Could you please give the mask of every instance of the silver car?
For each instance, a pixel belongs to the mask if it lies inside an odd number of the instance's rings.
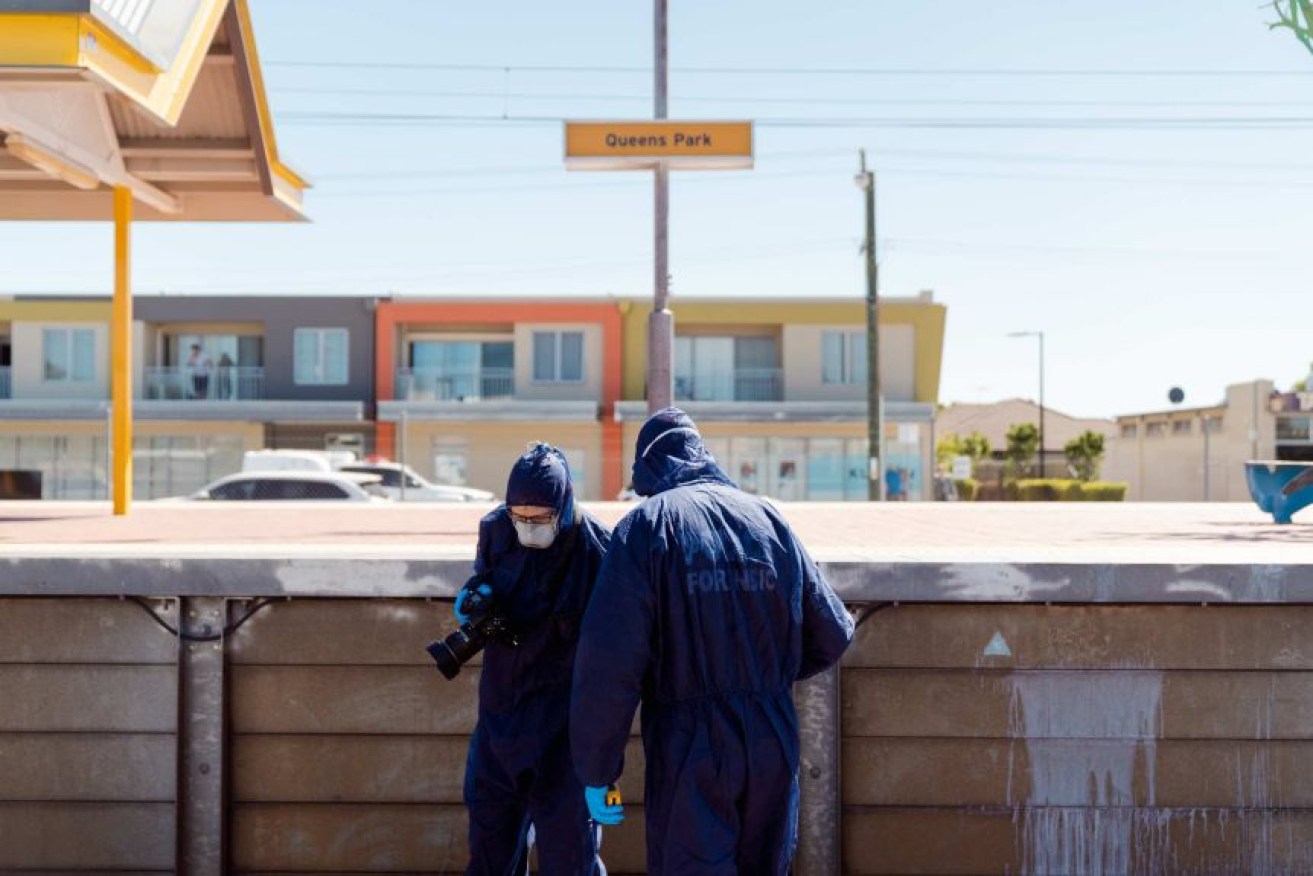
[[[381,479],[381,487],[389,498],[396,500],[431,502],[490,502],[495,500],[495,495],[491,492],[474,488],[435,484],[424,479],[408,466],[393,462],[371,462],[349,463],[338,468],[340,472],[375,475]]]
[[[218,479],[190,496],[191,500],[230,501],[331,501],[384,502],[388,501],[377,475],[339,472],[287,471],[264,471],[260,472],[241,472]]]

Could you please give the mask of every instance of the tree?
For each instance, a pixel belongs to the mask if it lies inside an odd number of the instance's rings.
[[[973,466],[990,455],[992,448],[988,438],[978,431],[974,431],[961,439],[962,453],[972,459]]]
[[[1280,20],[1269,25],[1270,29],[1286,28],[1290,30],[1309,52],[1313,52],[1313,0],[1273,0],[1271,5]]]
[[[966,456],[971,459],[973,469],[983,459],[988,457],[992,449],[988,438],[978,431],[974,431],[965,436],[960,436],[955,433],[947,433],[940,438],[936,446],[936,460],[939,465],[946,467],[950,466],[957,456]]]
[[[1006,434],[1006,447],[1004,452],[1007,460],[1007,472],[1010,477],[1017,478],[1030,473],[1037,455],[1039,439],[1037,426],[1033,423],[1019,423],[1011,425]]]
[[[1087,482],[1097,479],[1105,448],[1105,439],[1102,434],[1087,430],[1065,444],[1064,450],[1070,470],[1077,479]]]
[[[955,433],[949,432],[940,437],[936,445],[936,461],[939,466],[950,466],[955,456],[964,455],[962,448],[962,439]]]

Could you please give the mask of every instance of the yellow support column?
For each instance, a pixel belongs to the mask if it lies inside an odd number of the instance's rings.
[[[132,193],[125,187],[115,187],[114,197],[115,280],[111,330],[111,400],[113,416],[113,445],[112,452],[113,510],[115,515],[126,515],[130,507],[132,495],[132,435],[131,354],[132,300],[130,286],[130,228],[132,209]]]

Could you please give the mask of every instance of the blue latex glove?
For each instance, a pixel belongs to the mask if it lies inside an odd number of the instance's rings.
[[[624,821],[623,804],[607,805],[606,798],[609,789],[605,786],[590,786],[585,788],[585,800],[592,820],[601,825],[617,825]]]
[[[457,595],[454,605],[454,614],[458,624],[463,625],[470,620],[470,616],[463,608],[464,603],[472,591],[468,589],[462,589]],[[492,588],[486,584],[480,584],[476,589],[480,596],[488,600],[492,595]]]

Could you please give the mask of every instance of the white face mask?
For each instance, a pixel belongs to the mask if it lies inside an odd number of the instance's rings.
[[[527,548],[543,549],[551,546],[557,535],[559,518],[554,517],[550,522],[536,523],[530,523],[517,520],[512,520],[520,544]]]

